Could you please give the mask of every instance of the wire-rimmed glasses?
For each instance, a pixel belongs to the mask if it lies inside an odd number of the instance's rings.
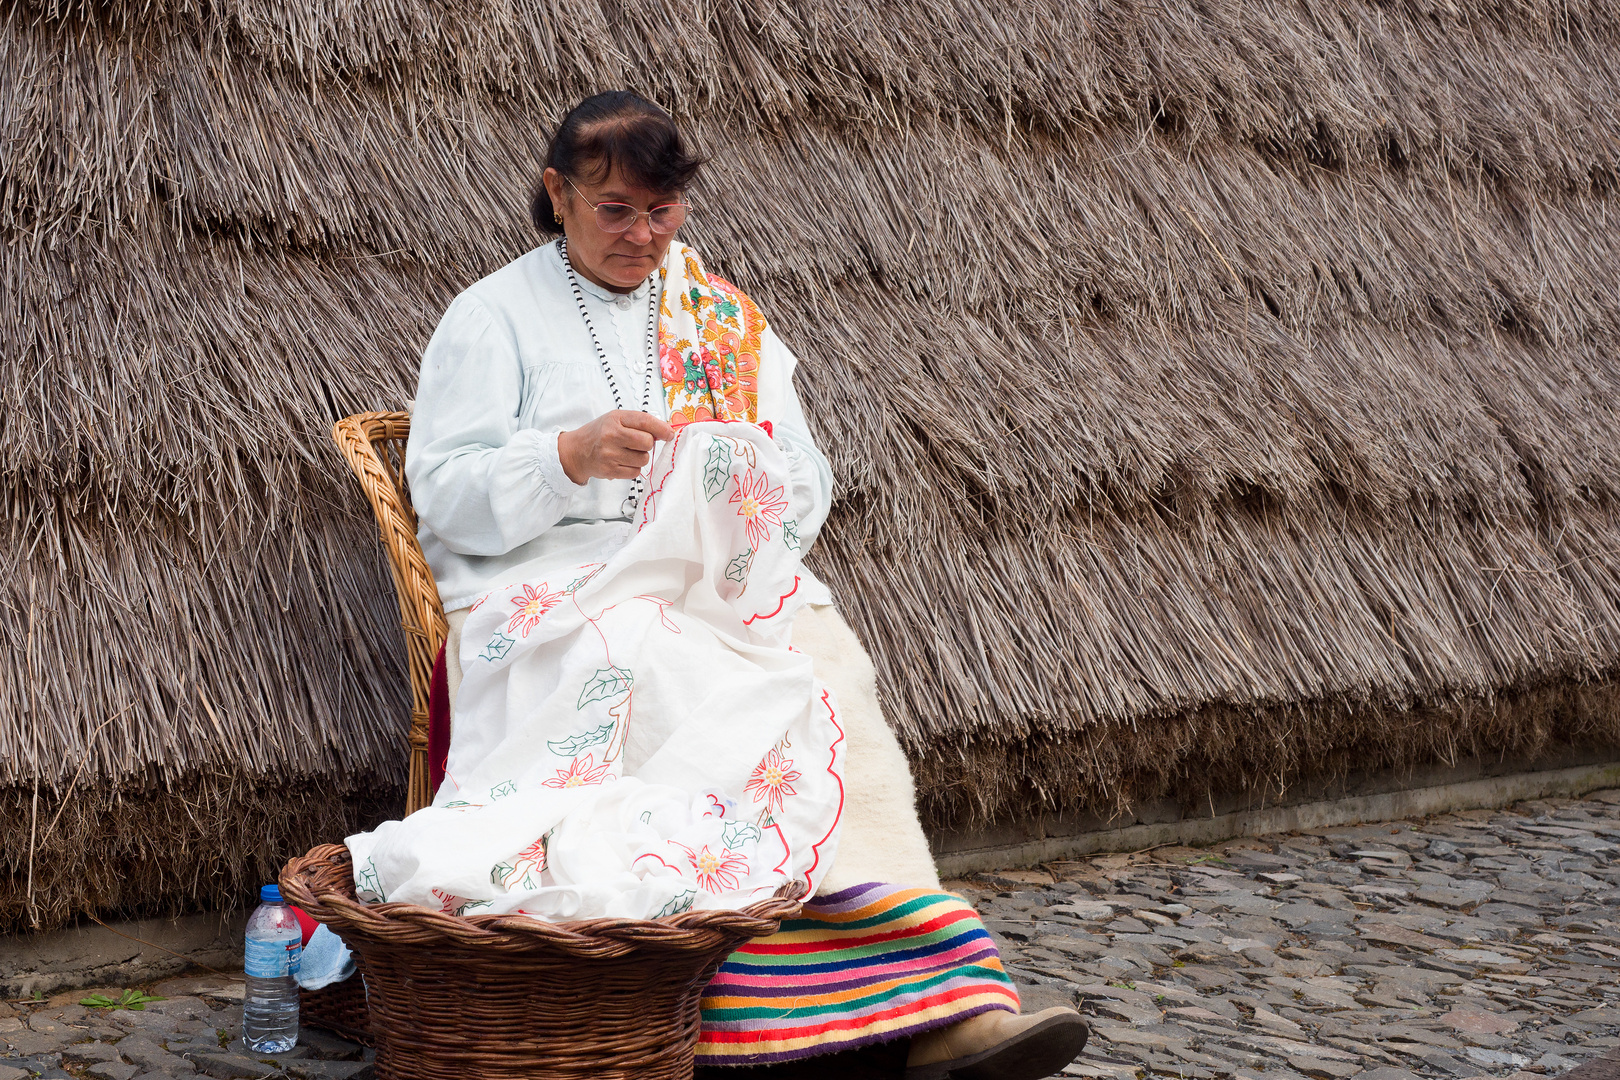
[[[679,201],[656,206],[647,211],[640,211],[630,204],[613,201],[591,203],[570,178],[565,177],[570,186],[595,213],[597,224],[602,231],[614,234],[627,232],[641,216],[647,217],[651,231],[661,235],[673,234],[684,222],[690,207],[689,203]]]

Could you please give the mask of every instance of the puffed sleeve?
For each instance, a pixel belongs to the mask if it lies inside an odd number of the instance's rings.
[[[807,425],[793,382],[797,359],[768,325],[761,337],[758,408],[758,419],[771,422],[774,440],[788,458],[791,471],[790,506],[798,524],[798,535],[804,552],[811,548],[830,510],[833,490],[833,478],[828,461],[817,447]]]
[[[524,373],[511,336],[476,298],[463,294],[447,310],[424,353],[407,451],[406,470],[418,519],[452,551],[464,555],[495,557],[534,539],[561,519],[571,497],[583,488],[570,482],[559,461],[556,432],[519,428]]]

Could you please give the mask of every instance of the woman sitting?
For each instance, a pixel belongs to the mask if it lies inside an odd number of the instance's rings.
[[[878,708],[873,667],[825,586],[799,563],[829,513],[833,480],[793,390],[794,356],[746,295],[704,271],[698,253],[672,242],[689,211],[684,195],[700,167],[665,111],[627,91],[589,97],[566,116],[552,140],[531,214],[548,238],[562,235],[475,284],[450,306],[424,355],[406,463],[420,530],[451,628],[446,657],[455,724],[445,779],[432,806],[393,831],[350,839],[377,895],[427,886],[415,862],[389,859],[418,815],[450,828],[459,809],[492,815],[527,796],[502,777],[519,757],[545,761],[534,802],[506,819],[530,822],[561,793],[576,801],[534,844],[496,863],[493,887],[477,879],[488,864],[468,854],[471,870],[433,888],[455,911],[515,896],[512,908],[558,919],[605,911],[679,911],[697,881],[714,894],[766,887],[787,873],[811,881],[816,895],[778,935],[753,942],[730,958],[704,994],[699,1066],[774,1065],[905,1040],[906,1076],[1039,1078],[1059,1069],[1079,1053],[1087,1032],[1077,1013],[1059,1008],[1024,1016],[988,933],[963,900],[942,891],[915,810],[910,768]],[[680,742],[687,771],[720,768],[732,756],[751,766],[746,790],[705,789],[691,806],[667,796],[685,773],[655,767]],[[534,746],[532,710],[549,710],[575,726]],[[678,696],[694,670],[720,686],[701,708]],[[574,869],[599,857],[604,882],[597,892]]]

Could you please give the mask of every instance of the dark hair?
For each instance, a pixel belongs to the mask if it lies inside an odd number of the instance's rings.
[[[593,95],[569,110],[551,139],[544,164],[569,178],[596,180],[607,176],[616,166],[627,180],[657,192],[683,191],[696,175],[704,160],[689,151],[673,119],[666,111],[632,91],[616,90]],[[542,236],[549,237],[563,232],[554,215],[554,206],[541,176],[530,202],[531,219]]]

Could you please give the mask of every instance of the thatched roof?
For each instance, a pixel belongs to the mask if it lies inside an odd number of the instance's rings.
[[[326,435],[333,418],[410,397],[419,351],[451,295],[534,244],[521,206],[549,125],[585,92],[630,85],[669,105],[713,159],[688,237],[760,302],[802,358],[801,390],[842,489],[814,560],[869,645],[935,822],[1253,784],[1283,785],[1308,771],[1530,750],[1550,740],[1620,746],[1613,677],[1620,654],[1620,207],[1620,10],[1607,3],[1359,2],[888,4],[871,16],[817,3],[598,5],[573,0],[314,5],[16,1],[0,28],[0,292],[0,571],[0,919],[58,921],[78,908],[135,912],[240,898],[285,855],[391,810],[402,775],[405,696],[395,605],[363,502]]]

